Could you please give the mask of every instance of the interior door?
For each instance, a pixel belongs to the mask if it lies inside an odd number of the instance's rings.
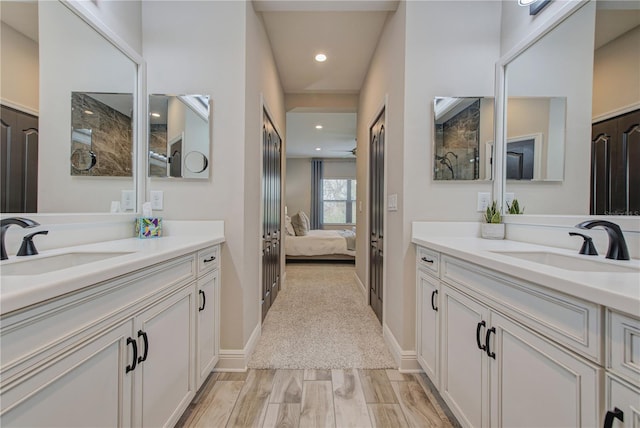
[[[277,296],[280,286],[280,243],[281,235],[280,231],[281,215],[281,139],[266,111],[263,111],[263,174],[262,178],[263,192],[263,220],[262,243],[262,318],[263,320]]]
[[[34,116],[6,107],[2,106],[0,119],[1,129],[0,169],[1,195],[1,212],[19,213],[32,212],[37,212],[37,181],[38,159],[38,118]]]
[[[385,114],[384,109],[370,129],[370,163],[369,167],[370,181],[370,205],[369,209],[370,217],[370,252],[369,275],[369,302],[380,322],[382,322],[383,308],[383,265],[384,197],[384,166]]]

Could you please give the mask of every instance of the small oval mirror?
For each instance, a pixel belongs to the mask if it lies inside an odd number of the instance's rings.
[[[70,159],[72,168],[78,171],[89,171],[95,166],[97,161],[95,153],[87,148],[76,148],[72,153]]]
[[[196,173],[200,173],[206,170],[208,166],[208,160],[206,156],[202,153],[198,151],[190,151],[185,157],[184,163],[185,167],[189,172]]]

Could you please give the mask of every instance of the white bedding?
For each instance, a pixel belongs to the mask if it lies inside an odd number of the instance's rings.
[[[285,253],[289,256],[311,256],[335,254],[339,254],[355,256],[355,251],[348,250],[346,240],[337,230],[309,230],[307,236],[295,236],[285,235]]]

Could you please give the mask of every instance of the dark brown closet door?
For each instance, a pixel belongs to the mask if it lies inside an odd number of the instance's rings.
[[[280,234],[281,215],[281,140],[273,125],[271,120],[266,111],[263,111],[263,173],[262,177],[263,195],[263,219],[262,242],[262,318],[263,320],[277,296],[280,286],[280,267],[281,263],[280,256],[281,232]]]
[[[369,167],[370,183],[370,205],[369,209],[370,221],[370,255],[369,274],[370,304],[378,318],[382,323],[383,307],[383,271],[384,207],[384,148],[385,132],[384,109],[370,129],[370,163]]]
[[[0,211],[4,213],[20,213],[37,212],[38,149],[38,118],[34,116],[3,106],[0,115],[1,134],[0,141],[0,157],[1,207]]]
[[[626,114],[597,123],[592,126],[592,139],[591,196],[591,214],[601,215],[606,214],[614,215],[618,214],[637,215],[640,211],[640,155],[640,110]]]

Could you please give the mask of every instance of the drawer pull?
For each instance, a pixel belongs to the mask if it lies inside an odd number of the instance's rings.
[[[487,355],[491,358],[495,359],[495,353],[490,350],[490,339],[491,333],[495,333],[496,331],[494,326],[487,331],[486,339],[485,340],[485,344]]]
[[[435,297],[437,296],[438,292],[438,290],[437,289],[432,292],[431,301],[432,308],[434,311],[438,311],[438,309],[435,305]]]
[[[486,350],[486,346],[482,344],[481,345],[480,335],[480,331],[482,327],[486,326],[486,324],[484,320],[477,324],[476,337],[477,345],[480,350],[484,351]]]
[[[216,258],[215,256],[211,256],[211,257],[202,261],[205,263],[206,263],[214,261]]]
[[[147,333],[142,331],[143,330],[139,330],[138,333],[138,337],[142,336],[144,343],[144,352],[142,356],[138,358],[138,363],[142,363],[142,362],[146,361],[148,354],[148,340]]]
[[[604,428],[612,428],[614,420],[614,419],[618,419],[622,422],[624,422],[624,415],[623,411],[616,407],[615,407],[613,411],[607,411],[604,424]]]
[[[198,311],[203,311],[205,308],[206,302],[206,298],[205,294],[203,290],[199,290],[199,294],[201,295],[202,299],[202,303],[201,307],[199,307]]]
[[[138,358],[137,351],[137,342],[133,339],[130,337],[128,337],[126,342],[127,346],[130,344],[132,345],[133,353],[132,365],[127,365],[126,368],[125,373],[135,370],[137,363]]]
[[[435,261],[431,259],[427,259],[429,258],[423,256],[423,257],[420,259],[424,262],[433,264],[434,262]]]

